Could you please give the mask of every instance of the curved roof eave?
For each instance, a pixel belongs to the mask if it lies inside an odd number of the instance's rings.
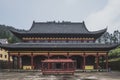
[[[107,28],[104,29],[103,29],[96,31],[90,31],[91,34],[104,34],[107,30]]]
[[[107,31],[107,28],[101,30],[98,30],[98,31],[89,31],[88,33],[81,33],[81,34],[102,34],[105,33]],[[22,30],[10,30],[13,34],[32,34],[32,33],[30,33],[29,31],[22,31]],[[65,33],[65,34],[72,34],[72,33]],[[36,34],[39,34],[39,33],[36,33]],[[35,33],[33,33],[34,35]],[[80,33],[77,33],[80,34]],[[48,33],[49,34],[49,33]],[[58,33],[57,34],[58,34]],[[62,33],[61,33],[62,34]],[[64,34],[64,33],[63,34]],[[73,34],[74,34],[74,33]],[[76,34],[76,33],[75,33]]]
[[[93,34],[96,39],[102,36],[107,30],[107,28],[104,29],[96,31],[91,31],[90,33],[92,36]]]
[[[80,50],[84,49],[88,49],[89,50],[94,49],[94,50],[98,49],[99,51],[99,49],[108,51],[113,49],[119,46],[120,44],[74,44],[76,45],[72,44],[74,45],[68,44],[63,44],[63,46],[62,46],[59,44],[54,45],[56,44],[52,45],[54,44],[35,44],[31,43],[33,44],[29,44],[25,43],[27,44],[23,43],[18,43],[20,44],[1,44],[0,47],[7,50],[10,50],[19,49],[17,50],[22,49],[32,49],[30,50],[35,49],[48,49],[46,48],[53,49],[66,49],[64,48],[68,49],[72,49],[70,48],[75,49],[82,49]]]
[[[17,30],[10,30],[11,34],[12,32],[16,37],[20,38],[24,36],[26,36],[24,35],[28,32],[27,31]]]
[[[88,34],[88,37],[92,37],[96,39],[100,37],[100,36],[106,32],[107,28],[97,31],[95,31],[87,33],[51,33],[53,34],[49,33],[29,33],[28,31],[24,31],[14,30],[10,30],[16,37],[20,38],[33,35],[36,34],[46,34],[50,35],[48,34],[52,35],[57,34],[55,35],[59,34],[63,34],[61,35],[65,34],[69,35],[70,34],[71,35],[72,34],[76,35],[75,34],[79,35],[83,35],[87,37]]]

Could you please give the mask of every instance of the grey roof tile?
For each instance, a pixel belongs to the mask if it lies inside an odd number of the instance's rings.
[[[89,32],[86,27],[84,23],[75,23],[67,22],[69,23],[64,22],[60,23],[52,22],[37,22],[39,23],[35,22],[37,23],[34,22],[31,28],[28,32],[29,33],[89,33]]]
[[[32,26],[30,30],[23,31],[19,30],[10,30],[13,34],[19,38],[26,37],[34,37],[32,36],[37,37],[75,37],[73,36],[78,37],[91,37],[96,39],[106,32],[107,28],[101,30],[95,31],[88,31],[88,29],[86,27],[84,22],[80,23],[81,22],[77,23],[79,22],[58,22],[60,23],[56,22],[58,23],[54,22],[33,22]]]
[[[89,43],[17,43],[13,44],[9,44],[3,45],[3,47],[16,48],[108,48],[117,46],[119,44],[103,44]]]

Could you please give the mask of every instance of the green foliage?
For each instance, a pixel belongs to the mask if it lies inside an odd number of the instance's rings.
[[[109,58],[116,58],[120,57],[120,47],[119,47],[115,49],[110,51],[109,54]]]
[[[11,43],[19,42],[20,40],[10,32],[10,29],[16,29],[14,28],[9,26],[1,25],[0,26],[0,39],[4,39],[4,38],[8,39],[8,42]]]

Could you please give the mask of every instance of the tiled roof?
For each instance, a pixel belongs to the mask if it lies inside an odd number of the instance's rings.
[[[23,34],[21,33],[29,34],[34,33],[38,34],[36,33],[43,33],[41,34],[45,33],[46,35],[46,33],[51,34],[57,33],[58,34],[65,34],[63,33],[68,34],[72,34],[70,33],[77,34],[93,34],[102,33],[106,32],[107,28],[97,31],[88,31],[88,30],[85,25],[84,22],[80,23],[81,22],[77,23],[78,22],[74,23],[76,22],[63,22],[59,23],[53,22],[33,22],[31,29],[26,31],[12,30],[12,32],[19,33]]]
[[[87,50],[92,49],[112,49],[118,46],[118,44],[105,44],[91,43],[17,43],[15,44],[10,44],[2,45],[0,46],[4,48],[15,49],[21,49],[19,48],[24,49],[41,49],[45,48],[43,49],[47,48],[52,49],[56,49],[63,48],[64,49],[65,48],[70,49],[68,48],[72,49],[70,48],[81,49],[89,49]]]
[[[28,37],[34,37],[32,36],[37,37],[78,37],[76,38],[84,37],[93,38],[97,39],[98,38],[103,34],[106,32],[107,28],[101,30],[95,31],[88,31],[88,29],[86,27],[84,22],[80,23],[81,22],[77,23],[79,22],[33,22],[32,26],[30,30],[23,31],[19,30],[11,30],[11,32],[19,38]]]
[[[89,33],[89,32],[86,27],[84,23],[79,23],[65,22],[60,22],[62,23],[58,22],[60,23],[56,22],[37,22],[39,23],[35,22],[37,23],[34,22],[31,28],[28,32],[31,33]]]

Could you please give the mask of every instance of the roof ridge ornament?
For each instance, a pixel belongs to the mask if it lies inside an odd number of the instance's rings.
[[[35,20],[33,20],[33,23],[35,23]]]
[[[85,23],[84,19],[82,23],[85,24]]]

